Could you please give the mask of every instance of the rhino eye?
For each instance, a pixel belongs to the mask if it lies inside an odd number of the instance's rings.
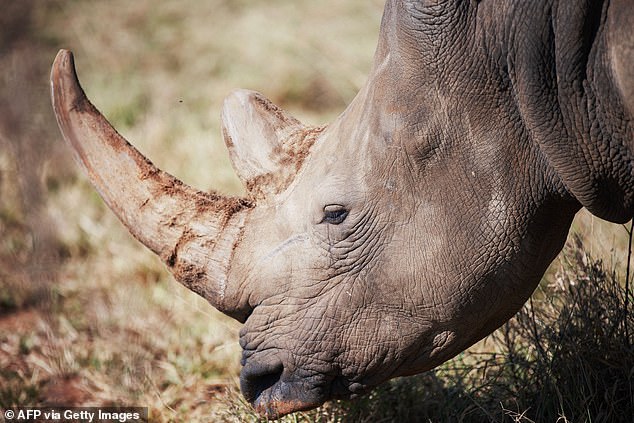
[[[324,207],[324,217],[321,223],[327,223],[337,225],[341,223],[345,220],[348,215],[348,210],[344,206],[335,204],[336,205],[328,205]]]

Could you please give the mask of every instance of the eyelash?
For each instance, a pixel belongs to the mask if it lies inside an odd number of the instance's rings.
[[[342,208],[342,209],[333,210],[329,211],[324,211],[324,217],[322,222],[331,224],[336,225],[341,224],[345,220],[348,215],[348,210]]]

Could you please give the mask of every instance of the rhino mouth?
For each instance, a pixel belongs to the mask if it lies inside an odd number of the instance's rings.
[[[282,361],[265,364],[250,361],[243,367],[240,377],[240,385],[243,395],[258,413],[269,418],[277,418],[289,413],[311,409],[320,406],[328,399],[323,384],[316,381],[312,378],[300,380],[296,380],[293,375],[285,371]]]
[[[243,368],[240,375],[240,387],[245,398],[261,416],[275,419],[290,413],[312,409],[318,407],[328,400],[349,398],[354,393],[349,389],[350,383],[342,377],[328,376],[324,374],[301,375],[306,371],[297,370],[293,372],[287,370],[281,360],[264,361],[257,361],[252,358],[248,360],[243,359]]]

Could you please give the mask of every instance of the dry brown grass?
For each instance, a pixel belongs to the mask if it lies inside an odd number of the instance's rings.
[[[48,68],[58,48],[74,50],[80,75],[88,95],[124,135],[159,166],[198,188],[216,188],[231,194],[242,192],[220,138],[219,114],[223,97],[235,87],[256,89],[310,123],[325,123],[342,110],[363,82],[372,60],[383,0],[347,0],[342,2],[217,0],[202,2],[192,0],[151,2],[51,0],[47,2],[0,0],[2,35],[0,39],[1,94],[0,101],[0,406],[62,403],[66,405],[140,405],[150,407],[152,421],[259,421],[240,397],[237,386],[239,367],[238,325],[174,282],[157,259],[132,239],[104,205],[73,164],[52,117],[48,97]],[[487,401],[470,401],[462,381],[442,370],[422,377],[397,381],[354,403],[331,403],[316,411],[287,417],[286,421],[373,421],[406,420],[420,403],[439,416],[464,415]],[[622,269],[626,235],[584,214],[576,223],[588,239],[599,240],[588,249]],[[450,408],[462,404],[461,412]]]

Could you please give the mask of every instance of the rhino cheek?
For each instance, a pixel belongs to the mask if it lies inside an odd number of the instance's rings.
[[[305,247],[309,239],[308,234],[304,233],[291,236],[284,240],[271,250],[259,260],[260,264],[264,266],[268,264],[273,260],[278,259],[280,255],[292,254],[296,254],[299,252],[295,249]]]

